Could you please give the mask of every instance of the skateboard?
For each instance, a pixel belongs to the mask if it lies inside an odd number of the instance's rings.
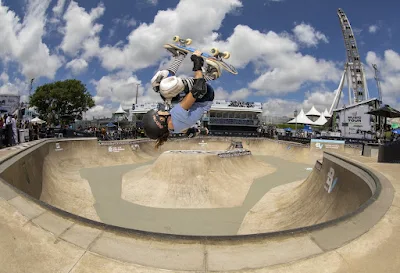
[[[206,60],[211,60],[219,64],[222,68],[231,73],[235,75],[239,74],[238,73],[236,69],[231,65],[222,60],[225,59],[229,59],[230,57],[230,53],[228,52],[221,52],[216,48],[212,48],[210,51],[211,54],[206,53],[202,53],[202,57]],[[197,49],[187,46],[192,43],[192,39],[182,39],[178,36],[174,36],[172,40],[176,43],[169,43],[165,45],[167,45],[180,50],[187,53],[192,53],[196,51]]]

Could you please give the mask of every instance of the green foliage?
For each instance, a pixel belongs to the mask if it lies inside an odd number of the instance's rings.
[[[71,80],[59,81],[43,85],[36,88],[35,92],[30,98],[30,105],[37,107],[39,113],[42,119],[46,120],[48,124],[52,124],[56,125],[63,124],[68,124],[76,120],[82,120],[83,113],[95,106],[94,100],[87,90],[85,85],[78,80],[70,79]]]
[[[276,124],[274,125],[278,127],[277,128],[283,129],[288,128],[290,128],[294,130],[296,128],[296,124],[289,124],[285,123],[287,124]],[[304,127],[305,126],[301,124],[297,124],[297,129],[303,129]]]

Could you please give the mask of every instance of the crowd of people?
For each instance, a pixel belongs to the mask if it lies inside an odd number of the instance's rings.
[[[19,129],[28,129],[29,135],[26,136],[30,140],[38,139],[39,135],[40,125],[31,123],[28,121],[23,121],[18,119],[16,115],[8,114],[4,114],[6,115],[0,116],[0,148],[7,147],[17,145],[25,140],[20,139]]]
[[[98,127],[94,126],[86,128],[80,126],[77,128],[77,132],[81,132],[87,135],[92,135],[90,136],[96,137],[100,140],[111,140],[132,139],[136,139],[140,137],[146,137],[142,128],[138,128],[134,126],[130,127],[127,127],[123,128],[119,127],[116,129],[104,127]]]

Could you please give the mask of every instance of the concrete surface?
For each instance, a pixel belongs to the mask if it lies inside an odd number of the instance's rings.
[[[400,189],[399,166],[395,165],[374,163],[370,157],[368,160],[348,152],[346,157],[367,168],[365,172],[356,176],[361,179],[376,176],[382,184],[381,193],[375,201],[361,211],[348,219],[315,229],[291,234],[275,234],[271,236],[250,238],[238,240],[178,239],[171,237],[162,238],[112,230],[104,226],[94,224],[60,214],[54,216],[55,211],[49,213],[46,206],[39,206],[29,197],[7,187],[1,187],[0,191],[6,189],[7,193],[0,194],[0,266],[0,272],[150,272],[322,272],[397,272],[400,267],[400,255],[397,250],[400,243],[400,197],[394,190]],[[294,160],[300,160],[300,156],[293,153]],[[152,156],[143,156],[148,161]],[[343,158],[343,154],[332,157]],[[262,148],[262,142],[256,144]],[[185,142],[178,145],[185,146]]]

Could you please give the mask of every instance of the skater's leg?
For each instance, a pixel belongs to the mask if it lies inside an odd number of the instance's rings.
[[[187,88],[185,89],[188,93],[193,87],[194,83],[194,78],[192,77],[188,77],[186,78],[182,78],[182,80]],[[204,77],[204,79],[208,82],[216,79],[213,76],[205,74]]]
[[[182,52],[177,52],[174,56],[172,61],[167,69],[159,71],[155,74],[151,80],[152,87],[155,92],[159,92],[160,90],[160,85],[161,81],[168,77],[175,76],[176,72],[186,56],[186,54]]]
[[[169,71],[169,75],[167,76],[175,76],[177,71],[179,67],[182,63],[184,59],[186,56],[186,54],[181,53],[176,56],[174,56],[173,60],[169,66],[167,70]]]

